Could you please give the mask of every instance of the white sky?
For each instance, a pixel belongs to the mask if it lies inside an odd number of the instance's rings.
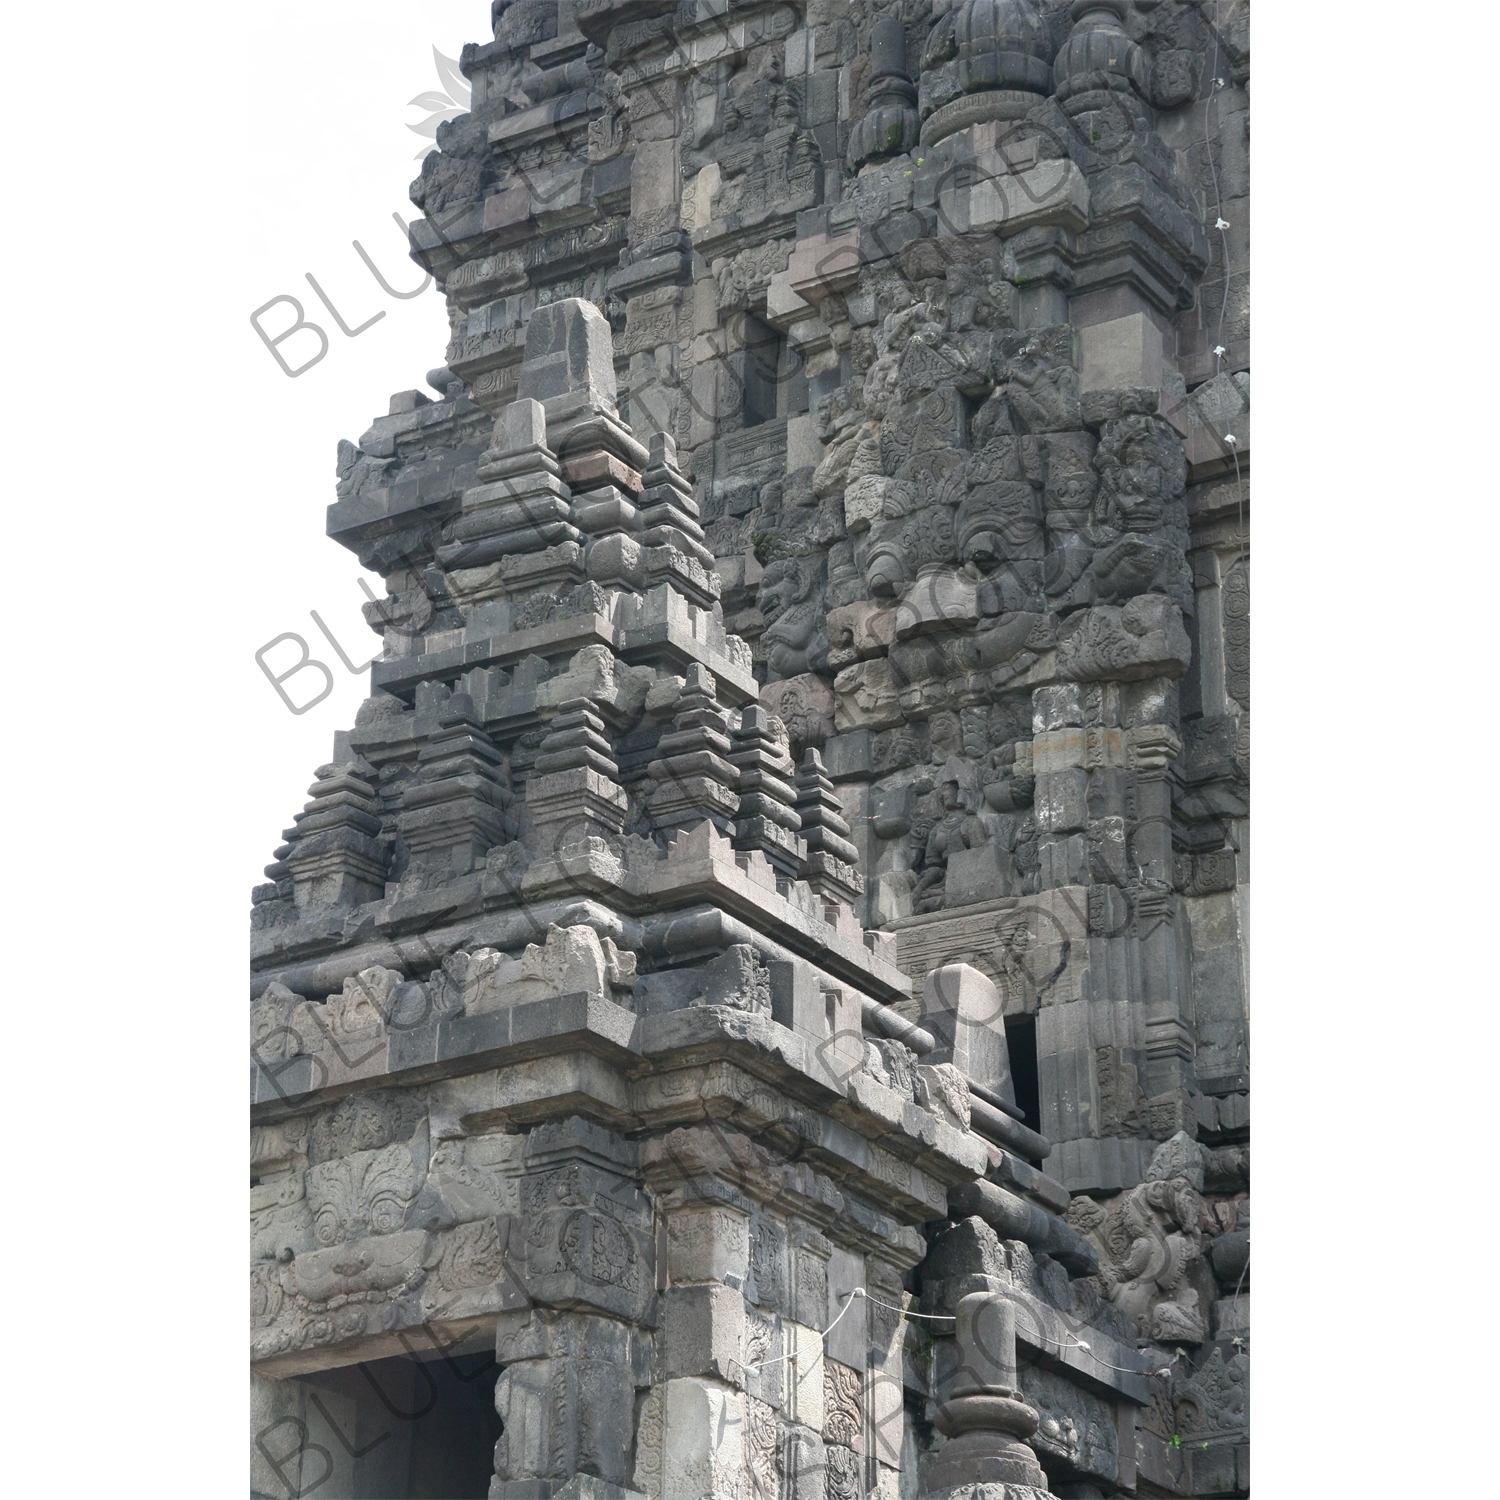
[[[358,561],[324,534],[326,508],[333,500],[337,440],[357,440],[396,390],[425,387],[425,372],[442,363],[447,331],[442,299],[433,286],[413,300],[396,300],[383,292],[352,246],[357,239],[394,289],[418,287],[423,275],[408,259],[393,212],[409,223],[417,213],[406,192],[431,141],[411,132],[433,109],[408,103],[423,93],[446,91],[432,49],[456,61],[463,43],[488,38],[488,0],[321,0],[314,4],[278,2],[238,9],[239,70],[265,80],[262,111],[246,132],[244,305],[234,357],[243,362],[251,396],[242,452],[250,470],[240,488],[254,507],[245,531],[253,568],[248,626],[239,662],[251,708],[253,744],[243,836],[246,897],[294,814],[302,808],[314,769],[330,757],[334,730],[350,727],[368,688],[369,671],[349,674],[311,616],[315,610],[356,667],[379,651],[379,639],[362,620]],[[249,323],[250,312],[279,295],[292,295],[329,337],[329,353],[296,378],[287,377]],[[297,717],[289,711],[254,659],[255,652],[282,633],[297,633],[334,674],[334,692]],[[316,697],[325,679],[311,667],[282,684],[298,706]],[[342,335],[305,277],[309,271],[351,329],[383,312],[384,316],[353,339]],[[317,337],[302,331],[278,347],[293,370],[318,352]],[[287,671],[300,657],[299,645],[287,640],[264,656],[273,673]],[[260,321],[271,338],[292,325],[293,309],[283,302],[264,313]],[[385,593],[378,576],[365,575],[377,598]]]

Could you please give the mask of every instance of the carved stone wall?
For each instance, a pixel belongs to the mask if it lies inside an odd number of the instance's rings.
[[[495,0],[491,40],[464,48],[472,110],[444,125],[413,189],[412,255],[446,291],[451,333],[444,364],[339,452],[328,534],[385,579],[371,692],[278,848],[252,906],[252,1302],[257,1494],[293,1494],[327,1452],[341,1493],[389,1493],[355,1371],[375,1361],[492,1358],[500,1432],[490,1494],[520,1500],[563,1493],[905,1500],[981,1483],[1066,1495],[1248,1494],[1249,24],[1245,0],[730,0]],[[977,1294],[1002,1307],[1010,1358],[969,1370]]]

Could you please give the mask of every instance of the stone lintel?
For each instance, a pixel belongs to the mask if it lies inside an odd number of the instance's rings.
[[[409,1329],[382,1332],[252,1361],[257,1375],[285,1379],[387,1358],[411,1358],[411,1349],[439,1348],[450,1358],[487,1351],[493,1347],[495,1315],[491,1313],[482,1316],[432,1320],[414,1337]]]

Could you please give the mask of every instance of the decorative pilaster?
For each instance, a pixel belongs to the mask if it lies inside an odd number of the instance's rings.
[[[619,417],[610,325],[592,303],[570,297],[539,308],[527,325],[526,348],[518,384],[518,397],[538,400],[545,406],[547,439],[558,458],[573,497],[572,524],[593,537],[641,530],[637,504],[647,452]]]
[[[637,1392],[649,1383],[645,1327],[655,1323],[656,1277],[651,1206],[635,1183],[635,1146],[612,1132],[576,1116],[538,1126],[527,1134],[518,1200],[519,1216],[510,1226],[507,1263],[526,1290],[525,1307],[503,1310],[496,1320],[496,1361],[503,1367],[494,1396],[505,1427],[495,1451],[496,1477],[491,1483],[490,1500],[548,1500],[549,1496],[625,1500],[620,1487],[627,1486]]]
[[[707,569],[712,570],[716,565],[714,554],[706,545],[693,490],[678,466],[676,439],[669,433],[661,431],[652,434],[648,444],[649,462],[644,474],[640,503],[640,517],[644,532],[643,540],[650,546],[673,546],[697,559]]]
[[[1182,747],[1177,733],[1166,724],[1147,725],[1133,732],[1128,748],[1136,792],[1136,820],[1132,838],[1133,862],[1140,885],[1131,891],[1140,947],[1140,971],[1144,1013],[1145,1093],[1150,1097],[1175,1096],[1175,1119],[1156,1123],[1179,1126],[1188,1122],[1187,1091],[1194,1088],[1192,1028],[1183,1013],[1177,920],[1179,899],[1172,887],[1174,864],[1171,833],[1171,767]]]

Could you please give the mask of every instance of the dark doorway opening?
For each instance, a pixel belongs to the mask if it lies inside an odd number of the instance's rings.
[[[1034,1131],[1041,1133],[1039,1079],[1035,1017],[1030,1014],[1006,1017],[1004,1023],[1012,1080],[1018,1106],[1022,1110],[1025,1124]]]
[[[778,397],[782,347],[782,336],[766,323],[753,315],[747,313],[744,318],[743,391],[743,426],[751,427],[773,419],[778,415]]]
[[[985,395],[970,395],[960,391],[957,395],[957,432],[958,446],[964,450],[970,450],[974,447],[972,427],[974,418],[987,399]]]
[[[494,1471],[494,1448],[503,1428],[493,1400],[500,1369],[490,1352],[425,1358],[403,1356],[369,1361],[304,1377],[307,1445],[301,1461],[301,1496],[329,1500],[484,1500]]]

